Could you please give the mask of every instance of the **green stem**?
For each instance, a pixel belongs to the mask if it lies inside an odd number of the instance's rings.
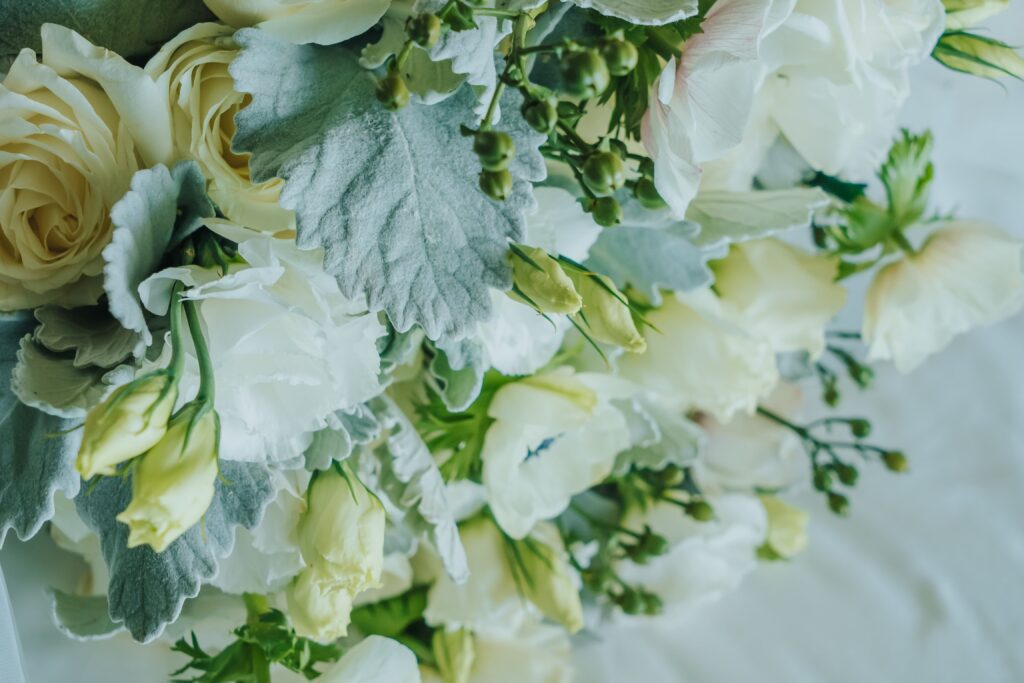
[[[213,365],[202,330],[197,303],[193,301],[185,301],[183,306],[191,337],[195,348],[200,374],[200,385],[195,399],[212,403],[215,395],[215,385]]]
[[[763,417],[790,430],[804,438],[810,438],[808,431],[804,428],[763,407],[758,406],[757,413]]]
[[[493,8],[474,8],[472,13],[476,16],[486,16],[511,19],[518,18],[520,12],[509,10],[505,10]]]
[[[890,238],[895,245],[909,256],[915,256],[917,252],[908,240],[901,230],[897,229],[892,231]]]
[[[508,54],[503,76],[498,82],[487,110],[480,126],[480,130],[486,130],[490,128],[500,100],[506,86],[504,77],[513,65],[521,67],[521,54],[529,25],[529,16],[525,13],[517,13],[515,19],[512,36],[512,43]]]
[[[246,608],[247,618],[247,624],[254,625],[259,622],[260,616],[271,610],[266,596],[253,593],[243,593],[242,598]]]
[[[396,57],[395,62],[395,71],[399,70],[403,67],[409,56],[414,46],[414,41],[410,40],[406,40],[401,50]]]
[[[182,311],[183,307],[181,295],[184,285],[181,281],[177,281],[172,288],[169,313],[171,336],[172,353],[168,369],[174,379],[180,377],[184,366],[184,359],[182,329],[184,325],[182,318]]]

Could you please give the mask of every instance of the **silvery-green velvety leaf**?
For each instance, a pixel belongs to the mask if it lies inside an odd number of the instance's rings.
[[[201,0],[170,0],[159,2],[146,2],[138,0],[4,0],[0,5],[0,55],[12,55],[26,47],[40,52],[40,26],[45,23],[59,24],[79,32],[93,43],[112,50],[126,57],[154,52],[166,41],[188,26],[214,18]]]
[[[55,352],[74,352],[73,365],[79,368],[91,366],[111,368],[126,360],[131,354],[138,340],[138,334],[125,328],[113,317],[105,306],[89,306],[67,309],[56,306],[46,306],[35,309],[35,316],[40,324],[35,333],[35,341],[47,350]]]
[[[365,406],[361,405],[349,412],[340,411],[329,417],[330,426],[315,433],[311,442],[304,453],[305,467],[309,470],[321,470],[329,468],[333,462],[347,459],[351,455],[354,445],[368,443],[380,435],[380,425],[373,413]]]
[[[110,243],[104,250],[104,288],[108,296],[110,311],[124,327],[141,335],[141,342],[134,350],[139,356],[152,341],[138,292],[138,285],[156,270],[168,248],[199,227],[202,218],[214,215],[213,206],[205,193],[205,181],[195,162],[186,161],[178,164],[169,171],[163,164],[136,172],[132,177],[130,190],[111,208],[111,220],[115,227]]]
[[[111,369],[95,366],[77,367],[72,358],[50,352],[34,341],[32,335],[26,335],[21,341],[17,356],[17,363],[11,377],[11,387],[16,396],[27,405],[58,417],[73,418],[84,418],[89,409],[101,401],[111,387],[130,381],[135,373],[129,365]]]
[[[471,337],[457,341],[441,339],[435,344],[436,354],[429,364],[429,371],[436,381],[439,393],[446,407],[453,412],[460,412],[468,408],[479,395],[487,368],[482,346]]]
[[[81,436],[80,430],[71,431],[77,422],[45,414],[20,402],[11,390],[10,382],[20,340],[30,333],[36,323],[30,314],[0,315],[0,546],[8,529],[14,529],[20,539],[27,540],[54,514],[53,496],[59,490],[71,498],[79,491],[80,479],[74,468],[74,459]]]
[[[131,501],[130,480],[111,477],[100,478],[96,484],[86,488],[75,499],[77,510],[84,522],[100,536],[103,555],[110,574],[108,592],[110,618],[116,623],[123,624],[137,641],[148,642],[160,635],[167,624],[176,620],[186,599],[197,595],[203,582],[213,577],[218,570],[218,559],[227,555],[233,548],[236,524],[250,529],[259,523],[266,505],[274,494],[269,471],[264,466],[248,463],[222,461],[220,466],[224,481],[218,480],[214,499],[202,520],[174,542],[162,553],[156,553],[149,545],[127,549],[128,527],[114,519]]]
[[[388,435],[386,442],[374,451],[371,459],[364,459],[359,470],[364,482],[386,501],[385,506],[393,508],[403,525],[428,538],[441,557],[444,567],[453,580],[462,583],[468,576],[468,566],[442,476],[429,451],[415,429],[390,398],[383,396],[372,401],[371,405]]]
[[[512,112],[500,126],[516,140],[517,156],[509,168],[516,178],[512,195],[504,202],[489,200],[477,187],[479,167],[470,138],[461,136],[458,125],[470,122],[474,95],[465,89],[434,106],[409,106],[396,113],[388,112],[375,100],[376,80],[346,48],[279,43],[257,30],[242,30],[235,37],[244,49],[230,67],[238,90],[252,94],[252,102],[237,115],[236,150],[251,153],[250,167],[256,183],[275,176],[286,179],[280,204],[296,211],[299,246],[325,249],[325,268],[336,276],[343,292],[353,298],[364,294],[372,311],[384,310],[400,332],[419,322],[431,339],[446,335],[456,338],[474,322],[488,318],[491,309],[489,287],[508,289],[511,285],[507,243],[523,235],[526,214],[535,207],[531,182],[544,178],[546,171],[538,148],[543,138],[529,129],[518,113],[519,94],[509,93],[505,109]]]
[[[424,337],[422,329],[414,327],[405,332],[399,332],[388,323],[386,335],[381,337],[377,340],[377,349],[381,359],[379,380],[383,386],[389,385],[393,379],[393,373],[397,368],[410,362],[422,343]]]
[[[54,623],[61,632],[72,639],[85,641],[109,638],[122,631],[124,627],[112,621],[109,615],[108,601],[106,595],[78,596],[58,590],[50,590]]]
[[[702,247],[759,238],[798,227],[806,227],[810,222],[816,209],[826,206],[829,202],[828,195],[816,188],[794,188],[785,190],[739,192],[719,191],[700,192],[692,201],[687,210],[686,219],[699,224],[701,228],[697,241]]]
[[[625,415],[632,410],[649,425],[653,426],[656,436],[638,442],[634,442],[630,449],[624,451],[617,456],[613,472],[618,475],[624,474],[632,467],[658,471],[671,464],[684,466],[692,462],[698,455],[705,441],[705,434],[697,425],[683,416],[667,410],[655,402],[637,398],[625,405],[615,404]]]
[[[581,7],[594,9],[602,14],[619,18],[634,24],[653,25],[661,25],[681,20],[697,14],[698,10],[698,0],[570,0],[575,4]]]

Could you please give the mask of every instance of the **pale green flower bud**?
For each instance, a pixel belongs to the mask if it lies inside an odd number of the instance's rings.
[[[579,316],[583,325],[594,339],[619,346],[630,352],[639,353],[646,349],[646,342],[634,323],[630,309],[624,302],[625,298],[608,277],[601,275],[593,275],[571,270],[569,274],[583,302]]]
[[[167,431],[167,423],[177,398],[177,385],[167,373],[156,373],[137,380],[118,388],[103,402],[91,410],[85,421],[83,436],[76,463],[76,467],[83,478],[88,479],[96,475],[114,475],[117,465],[144,453],[157,444]]]
[[[172,419],[163,438],[140,458],[133,472],[131,503],[116,519],[129,527],[128,548],[148,544],[159,553],[200,520],[212,501],[218,470],[219,417],[207,402],[195,402],[187,405]]]
[[[998,80],[1007,76],[1024,79],[1024,58],[1017,53],[1014,48],[998,40],[964,32],[950,32],[941,37],[932,54],[939,62],[952,69],[994,80]]]
[[[319,474],[310,485],[308,492],[308,506],[299,523],[298,530],[299,547],[306,565],[314,570],[317,578],[325,588],[343,588],[353,597],[362,591],[380,586],[383,566],[383,547],[385,524],[385,513],[381,502],[359,482],[354,475],[343,476],[333,469]]]
[[[807,544],[806,527],[809,515],[804,511],[788,504],[773,496],[760,496],[761,501],[766,511],[768,523],[767,545],[780,557],[788,559],[793,557],[803,551]]]
[[[441,629],[434,632],[432,643],[432,649],[437,661],[436,665],[443,683],[469,683],[475,657],[475,644],[472,632],[466,629],[451,631]]]
[[[557,260],[548,255],[544,249],[523,245],[516,245],[512,252],[513,281],[520,292],[528,298],[527,303],[534,305],[544,313],[573,314],[581,310],[582,300],[571,280],[566,274]],[[511,294],[512,298],[518,298],[515,294]]]
[[[307,568],[301,572],[285,591],[288,613],[291,623],[298,635],[321,642],[329,642],[346,636],[353,605],[351,595],[343,588],[327,588],[314,569]]]
[[[568,562],[568,556],[557,530],[549,525],[540,524],[536,527],[532,536],[524,541],[513,541],[512,564],[520,579],[518,583],[526,598],[539,608],[544,615],[564,626],[569,633],[577,633],[584,625],[582,607],[579,591]]]
[[[946,26],[948,30],[959,30],[974,26],[989,18],[1006,10],[1009,6],[1009,0],[942,0],[946,11]]]

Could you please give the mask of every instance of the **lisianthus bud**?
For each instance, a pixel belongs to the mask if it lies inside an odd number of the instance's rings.
[[[83,479],[88,479],[96,475],[113,475],[117,465],[144,453],[157,444],[167,431],[167,423],[177,398],[177,385],[169,374],[160,372],[138,379],[117,389],[101,404],[92,409],[86,419],[76,466]]]
[[[777,555],[788,560],[803,551],[807,544],[806,527],[809,515],[804,511],[792,506],[773,496],[761,496],[761,501],[767,514],[768,524],[768,530],[766,542]]]
[[[946,11],[946,26],[948,30],[959,30],[973,26],[1007,9],[1009,5],[1009,0],[942,0]]]
[[[520,292],[542,312],[572,314],[580,310],[582,299],[558,262],[543,249],[524,245],[516,245],[512,252],[513,281]]]
[[[629,307],[624,302],[625,298],[607,276],[570,271],[569,275],[583,300],[582,310],[578,315],[582,317],[589,334],[599,341],[617,345],[628,351],[638,353],[646,350],[646,342],[634,323]]]
[[[542,524],[536,527],[533,536],[523,541],[512,541],[511,564],[521,580],[519,584],[526,597],[549,618],[561,624],[572,634],[583,628],[582,606],[579,593],[567,560],[567,554],[558,533],[553,527]]]
[[[116,518],[129,526],[128,548],[148,544],[159,553],[200,520],[212,501],[218,469],[217,458],[220,427],[218,415],[207,402],[194,402],[187,405],[171,420],[166,433],[158,443],[141,457],[133,472],[132,501]]]
[[[302,571],[286,590],[287,609],[292,625],[300,636],[323,642],[333,641],[346,635],[352,609],[352,599],[348,591],[342,588],[328,588],[316,575],[316,570],[308,568]]]
[[[469,683],[475,656],[475,645],[472,632],[466,629],[451,631],[440,629],[435,631],[432,641],[432,649],[437,661],[437,668],[441,676],[443,683]]]
[[[1024,58],[1019,55],[1013,47],[998,40],[979,35],[959,31],[943,34],[933,52],[934,58],[951,69],[995,80],[1007,77],[1024,78]]]
[[[381,502],[361,484],[355,476],[349,473],[343,476],[332,469],[318,475],[308,489],[308,507],[299,523],[298,536],[300,550],[307,567],[314,569],[317,580],[324,584],[324,588],[343,588],[353,597],[361,591],[380,586],[383,563],[383,546],[385,523],[385,513]]]

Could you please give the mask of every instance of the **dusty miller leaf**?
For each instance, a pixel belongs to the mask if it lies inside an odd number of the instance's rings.
[[[365,295],[372,311],[384,310],[400,332],[419,322],[431,338],[449,335],[456,339],[473,322],[487,319],[491,309],[489,288],[509,289],[511,282],[506,243],[523,235],[526,214],[535,207],[530,181],[542,180],[547,170],[537,149],[543,138],[530,130],[518,113],[519,95],[507,93],[505,110],[513,112],[500,127],[515,138],[518,155],[509,168],[516,178],[511,196],[504,202],[491,201],[477,189],[478,162],[471,150],[471,138],[460,135],[459,124],[469,122],[474,96],[464,88],[436,106],[409,106],[394,114],[381,107],[375,97],[376,80],[346,48],[283,44],[255,30],[241,30],[236,36],[244,51],[230,66],[238,90],[252,94],[252,103],[238,114],[234,147],[252,154],[250,165],[256,183],[275,176],[286,179],[280,203],[296,211],[299,246],[325,249],[325,269],[335,275],[346,296]]]
[[[112,621],[109,615],[108,601],[106,595],[97,595],[83,596],[70,594],[59,590],[50,590],[54,622],[58,629],[69,638],[84,641],[108,638],[123,630],[123,626]]]
[[[88,306],[66,309],[56,306],[46,306],[35,309],[35,317],[40,323],[35,332],[35,341],[48,350],[55,352],[74,352],[72,363],[75,367],[82,368],[92,366],[111,368],[126,360],[131,354],[138,340],[138,334],[123,327],[104,306]]]
[[[475,401],[481,390],[484,376],[488,367],[483,349],[479,342],[472,338],[466,338],[458,341],[440,340],[435,345],[436,354],[429,364],[428,370],[436,381],[438,392],[446,407],[453,412],[465,411]]]
[[[696,15],[699,9],[697,0],[570,0],[575,4],[583,8],[591,8],[605,15],[623,19],[633,24],[650,25],[661,25],[681,20]]]
[[[356,445],[365,444],[377,438],[380,433],[380,425],[373,413],[365,406],[361,405],[350,411],[340,411],[329,417],[330,426],[315,433],[311,443],[304,452],[305,466],[308,470],[323,470],[329,468],[334,461],[341,461],[348,458]]]

